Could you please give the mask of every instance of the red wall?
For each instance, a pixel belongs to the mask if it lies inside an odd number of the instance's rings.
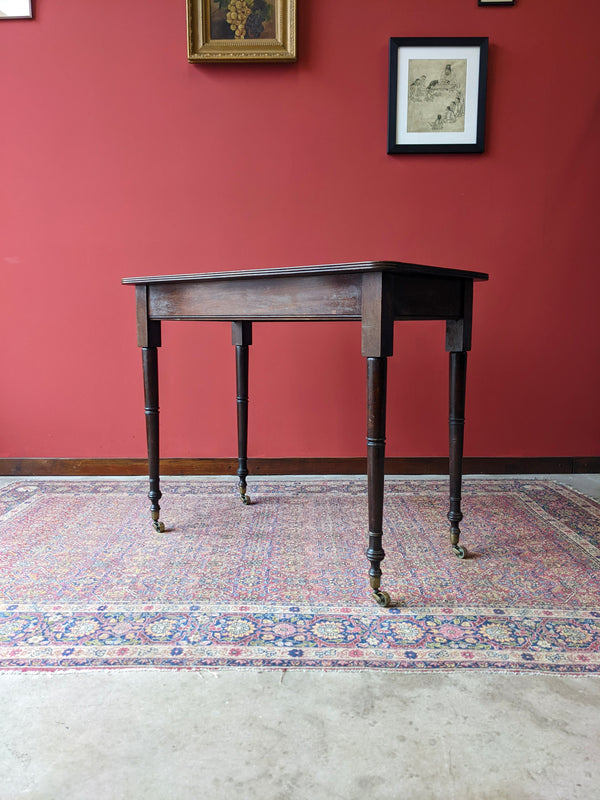
[[[467,456],[571,456],[600,454],[598,202],[599,47],[600,6],[593,0],[518,0],[514,7],[479,8],[474,0],[299,0],[299,62],[292,65],[188,65],[183,1],[157,0],[141,3],[37,0],[34,21],[0,21],[0,220],[1,330],[0,457],[137,457],[145,453],[140,358],[135,342],[133,289],[119,285],[122,276],[389,258],[490,272],[490,282],[476,285],[474,348],[469,362]],[[250,453],[255,456],[356,456],[364,454],[364,372],[357,325],[256,325],[252,352]],[[482,155],[386,155],[388,52],[389,36],[490,36],[486,153]],[[228,324],[165,324],[160,360],[163,454],[173,458],[235,455],[234,357]],[[389,456],[438,456],[446,453],[446,360],[443,323],[397,324],[396,353],[390,363]]]

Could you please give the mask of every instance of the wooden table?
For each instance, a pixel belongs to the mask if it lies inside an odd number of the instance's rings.
[[[382,545],[387,359],[393,352],[393,322],[408,320],[446,320],[446,349],[449,353],[449,504],[450,540],[453,552],[462,559],[467,552],[460,544],[462,465],[467,352],[471,347],[473,282],[487,280],[487,274],[388,261],[210,273],[126,278],[123,283],[136,285],[137,331],[138,346],[142,348],[151,512],[156,530],[165,530],[160,520],[158,371],[157,350],[161,343],[161,321],[174,320],[224,320],[232,322],[232,337],[236,352],[239,487],[242,500],[247,503],[248,357],[253,322],[361,320],[362,352],[367,364],[367,466],[369,527],[367,557],[370,564],[369,577],[375,598],[382,607],[391,604],[389,594],[380,589],[381,563],[385,555]]]

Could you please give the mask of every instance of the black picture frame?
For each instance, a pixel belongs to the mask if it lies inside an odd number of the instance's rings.
[[[392,37],[390,41],[389,70],[388,137],[388,154],[423,153],[483,153],[484,148],[488,49],[489,37]]]
[[[478,0],[478,6],[488,6],[509,5],[515,5],[515,0]]]

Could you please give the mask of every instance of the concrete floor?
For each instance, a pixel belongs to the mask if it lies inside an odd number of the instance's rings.
[[[215,800],[325,800],[357,800],[376,796],[388,800],[600,800],[600,677],[578,677],[473,673],[417,674],[228,671],[183,673],[152,671],[72,672],[43,674],[0,673],[0,800]],[[600,476],[549,476],[600,499]]]

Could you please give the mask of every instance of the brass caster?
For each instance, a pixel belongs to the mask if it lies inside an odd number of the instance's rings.
[[[386,592],[382,590],[375,590],[373,593],[374,598],[379,606],[387,608],[391,605],[391,600],[390,595]]]
[[[164,522],[160,521],[154,521],[153,524],[154,527],[157,532],[161,533],[165,531],[165,527]]]
[[[251,503],[251,499],[249,495],[244,494],[240,496],[242,501],[244,505],[250,505]]]
[[[468,554],[466,548],[457,544],[452,546],[452,550],[455,555],[461,560],[467,558]]]

